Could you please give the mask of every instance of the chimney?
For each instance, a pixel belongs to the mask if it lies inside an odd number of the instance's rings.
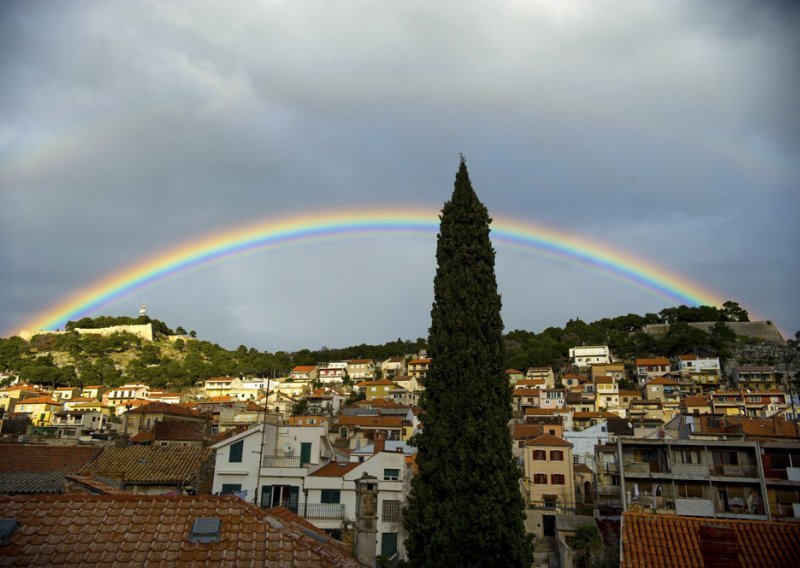
[[[376,567],[377,533],[378,485],[378,481],[376,477],[363,473],[361,478],[355,480],[356,490],[356,519],[355,552],[356,559],[363,564],[372,568]]]
[[[380,452],[385,450],[385,434],[377,430],[374,436],[374,456]]]

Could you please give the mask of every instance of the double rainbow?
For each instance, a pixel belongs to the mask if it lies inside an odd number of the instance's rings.
[[[402,208],[315,213],[267,220],[206,235],[129,266],[82,289],[27,321],[22,327],[26,329],[56,329],[67,321],[81,318],[111,302],[142,288],[191,269],[258,251],[277,248],[285,245],[329,239],[344,236],[360,236],[372,234],[436,234],[439,226],[437,214],[429,210]],[[496,244],[507,245],[588,266],[658,295],[670,301],[693,305],[720,305],[723,300],[719,295],[662,268],[614,248],[559,230],[536,223],[495,216],[492,226],[492,239]]]

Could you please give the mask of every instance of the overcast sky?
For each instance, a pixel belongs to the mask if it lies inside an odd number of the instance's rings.
[[[416,206],[438,211],[451,194],[459,153],[464,152],[475,189],[492,214],[547,224],[628,252],[738,302],[758,316],[776,321],[787,335],[800,329],[800,222],[800,14],[799,3],[715,1],[333,2],[92,2],[4,0],[0,5],[0,326],[5,334],[100,278],[203,234],[269,218],[351,208]],[[354,238],[292,247],[215,265],[139,291],[89,315],[134,315],[145,298],[151,315],[230,348],[243,344],[263,350],[335,347],[428,335],[436,236]],[[595,270],[497,244],[497,271],[506,328],[538,331],[577,316],[588,321],[619,314],[654,312],[674,303]]]

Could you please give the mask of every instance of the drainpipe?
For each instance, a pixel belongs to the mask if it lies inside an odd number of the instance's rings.
[[[620,492],[622,504],[623,512],[627,510],[628,506],[627,501],[627,497],[625,487],[625,480],[623,464],[622,439],[618,437],[617,442],[617,454],[618,468],[620,480]]]
[[[761,455],[762,449],[759,441],[755,441],[755,451],[759,476],[759,480],[763,497],[762,501],[765,509],[768,520],[772,520],[771,510],[769,506],[769,498],[766,485],[765,476]]]

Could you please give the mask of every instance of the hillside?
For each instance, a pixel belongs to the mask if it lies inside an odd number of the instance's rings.
[[[191,386],[208,377],[227,375],[283,376],[295,365],[359,358],[383,360],[389,357],[416,353],[427,346],[423,338],[412,341],[399,339],[380,345],[363,344],[344,348],[313,351],[306,349],[292,353],[259,351],[242,345],[235,350],[227,350],[214,343],[192,337],[178,326],[178,335],[159,320],[104,317],[70,322],[65,332],[34,335],[27,341],[19,337],[0,339],[0,368],[21,376],[25,381],[56,386],[99,384],[114,386],[133,380],[145,381],[152,386],[177,388]],[[662,310],[659,314],[630,314],[588,323],[578,319],[569,321],[562,327],[550,327],[538,333],[518,329],[505,334],[507,368],[525,369],[531,366],[551,366],[557,370],[566,366],[568,349],[577,345],[608,344],[616,357],[631,362],[634,358],[658,355],[674,356],[684,353],[715,355],[730,361],[774,365],[792,353],[772,335],[767,338],[738,336],[748,314],[732,302],[727,302],[728,309],[679,307]],[[100,327],[152,323],[154,340],[150,341],[131,333],[119,332],[103,335]],[[644,332],[661,323],[656,334]],[[764,325],[749,326],[763,331]]]

